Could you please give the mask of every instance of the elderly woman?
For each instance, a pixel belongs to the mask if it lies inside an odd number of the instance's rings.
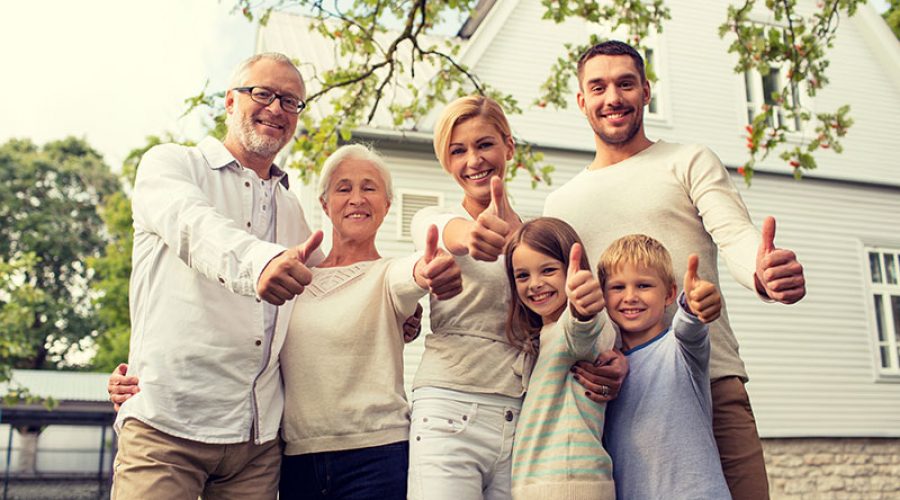
[[[381,157],[363,145],[342,146],[327,159],[320,176],[319,200],[332,225],[332,247],[324,261],[312,270],[312,282],[294,302],[281,307],[280,314],[290,314],[288,330],[280,355],[285,391],[285,407],[281,431],[285,444],[280,487],[281,498],[349,498],[406,499],[407,481],[409,410],[403,383],[403,322],[416,308],[418,300],[430,291],[433,299],[447,299],[461,291],[460,272],[452,257],[437,248],[437,229],[432,227],[426,239],[424,255],[392,259],[382,258],[375,245],[376,235],[392,203],[391,177]]]

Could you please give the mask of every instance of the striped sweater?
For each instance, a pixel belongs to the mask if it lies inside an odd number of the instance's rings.
[[[605,405],[594,403],[585,394],[585,389],[573,378],[570,368],[578,360],[595,358],[600,351],[611,349],[614,341],[611,328],[606,329],[610,334],[599,335],[607,317],[605,310],[593,320],[586,322],[574,320],[567,309],[556,323],[544,326],[540,334],[540,352],[532,373],[517,429],[513,457],[513,500],[590,500],[615,499],[611,460],[601,444],[605,409]]]

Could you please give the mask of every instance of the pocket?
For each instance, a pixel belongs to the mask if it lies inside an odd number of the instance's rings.
[[[425,399],[414,402],[411,417],[410,437],[411,441],[457,435],[463,433],[471,423],[475,413],[475,405],[448,400],[434,399]]]

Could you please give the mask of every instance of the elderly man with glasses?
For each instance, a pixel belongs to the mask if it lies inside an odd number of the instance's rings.
[[[237,67],[225,99],[228,132],[223,143],[209,136],[193,148],[168,143],[147,151],[138,169],[133,199],[134,229],[133,269],[130,292],[132,328],[128,375],[140,377],[140,388],[122,407],[115,424],[119,434],[112,499],[177,498],[276,498],[281,454],[278,432],[283,406],[283,391],[278,359],[290,314],[277,308],[302,292],[312,279],[308,267],[321,261],[321,232],[312,235],[297,198],[288,189],[286,174],[272,163],[278,153],[291,139],[304,104],[305,87],[297,68],[282,54],[267,53],[253,56]]]

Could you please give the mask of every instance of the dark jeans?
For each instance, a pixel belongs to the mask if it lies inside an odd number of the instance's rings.
[[[319,499],[338,500],[405,500],[407,492],[408,442],[404,441],[375,447],[300,455],[284,455],[282,462],[279,489],[281,500]]]

